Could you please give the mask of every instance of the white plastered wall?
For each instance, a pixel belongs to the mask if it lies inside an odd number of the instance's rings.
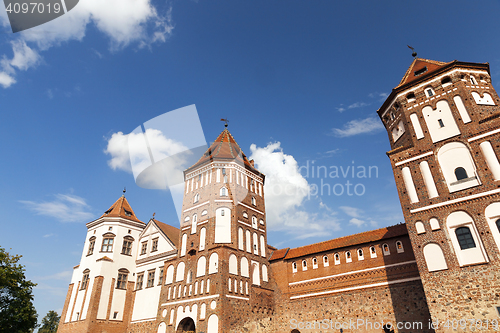
[[[460,134],[460,132],[453,116],[449,105],[446,100],[441,100],[436,103],[436,109],[432,109],[432,106],[427,106],[422,109],[423,116],[433,143],[438,142],[443,140],[454,136]],[[438,120],[441,120],[444,125],[442,128]]]

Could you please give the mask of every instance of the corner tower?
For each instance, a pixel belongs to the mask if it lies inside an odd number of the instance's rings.
[[[80,264],[74,267],[73,274],[61,316],[58,332],[105,332],[112,326],[116,332],[125,332],[130,321],[134,295],[134,278],[136,267],[136,258],[139,236],[146,225],[138,219],[124,195],[123,195],[99,218],[87,224],[87,232]]]
[[[253,161],[249,161],[226,127],[195,165],[184,171],[185,185],[181,219],[180,248],[176,263],[166,267],[166,283],[163,290],[159,313],[168,316],[166,331],[171,332],[197,331],[210,333],[227,332],[259,315],[264,316],[273,311],[273,292],[270,286],[264,194],[264,184],[265,176],[255,169]]]
[[[484,64],[453,61],[448,63],[416,58],[398,85],[377,112],[389,134],[391,149],[387,154],[391,162],[403,212],[432,318],[439,321],[438,331],[444,331],[445,320],[480,319],[485,326],[488,320],[498,319],[500,303],[498,292],[500,284],[500,165],[498,158],[500,151],[500,115],[499,98],[491,83],[489,64]]]

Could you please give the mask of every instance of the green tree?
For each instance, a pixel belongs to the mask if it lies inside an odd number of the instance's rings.
[[[0,333],[24,333],[31,332],[37,325],[37,314],[32,302],[33,299],[32,288],[37,285],[26,279],[24,266],[17,263],[21,257],[20,255],[11,255],[0,247]]]
[[[58,316],[57,312],[50,310],[47,314],[42,320],[42,324],[39,330],[38,329],[38,333],[56,333],[57,331],[60,318],[60,316]]]

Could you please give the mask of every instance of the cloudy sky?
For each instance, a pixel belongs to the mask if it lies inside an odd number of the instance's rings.
[[[13,35],[3,6],[0,10],[0,106],[1,110],[0,145],[2,180],[0,188],[1,227],[0,246],[22,255],[28,277],[37,283],[35,304],[42,318],[50,309],[61,311],[73,268],[79,261],[86,230],[85,223],[99,217],[127,189],[127,198],[140,219],[147,222],[154,212],[159,220],[175,225],[179,224],[170,191],[145,189],[136,185],[124,137],[158,115],[195,104],[205,141],[213,141],[224,128],[220,118],[228,118],[230,131],[246,153],[266,176],[266,201],[269,243],[278,247],[294,247],[395,224],[403,221],[389,160],[385,154],[389,147],[388,137],[375,114],[392,88],[398,84],[412,60],[407,44],[414,47],[420,57],[443,61],[489,62],[494,86],[500,81],[499,2],[442,1],[307,1],[303,0],[249,1],[82,0],[68,14],[41,26]],[[151,129],[160,152],[180,152],[186,145]],[[177,129],[199,135],[200,127],[187,124]]]

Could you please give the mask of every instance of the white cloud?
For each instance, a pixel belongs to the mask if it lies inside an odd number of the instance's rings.
[[[370,105],[369,104],[362,102],[357,102],[355,103],[354,103],[348,106],[348,109],[359,108],[366,106]]]
[[[358,218],[362,216],[363,212],[361,209],[353,207],[346,206],[343,206],[339,207],[344,213],[351,217]]]
[[[266,175],[265,193],[266,199],[266,209],[267,221],[269,228],[276,230],[283,230],[288,233],[296,235],[296,239],[328,235],[330,231],[340,230],[340,227],[336,218],[330,213],[320,214],[316,213],[312,214],[304,210],[302,207],[303,202],[308,198],[310,191],[308,182],[300,173],[297,162],[293,156],[285,154],[280,147],[280,142],[269,143],[266,147],[261,148],[253,144],[250,147],[251,154],[250,159],[253,159],[261,172]],[[320,207],[325,208],[324,204],[320,203]]]
[[[384,128],[380,120],[373,117],[367,117],[369,118],[354,120],[350,121],[345,124],[342,129],[336,128],[332,128],[332,134],[338,137],[347,137],[356,135],[361,134],[366,134],[378,131]]]
[[[35,212],[39,215],[43,215],[51,217],[61,221],[62,222],[88,222],[95,216],[89,211],[90,208],[83,198],[73,195],[57,194],[55,200],[46,202],[23,201],[19,201],[24,204],[31,210]]]
[[[138,132],[134,132],[126,135],[121,132],[114,133],[109,140],[105,153],[111,155],[108,165],[114,170],[122,170],[134,174],[138,186],[146,188],[162,189],[166,189],[169,183],[171,185],[184,182],[178,177],[183,175],[183,170],[190,166],[186,158],[190,153],[189,149],[181,143],[172,139],[166,137],[160,130],[154,129],[146,129],[146,133]],[[151,158],[153,156],[154,163]]]
[[[343,112],[346,110],[344,107],[338,107],[337,110],[342,113]]]
[[[357,225],[355,226],[360,227],[364,225],[365,223],[364,221],[357,218],[351,218],[353,219],[349,220],[349,223],[352,224]]]
[[[17,39],[11,42],[14,53],[14,57],[6,63],[2,63],[3,70],[0,74],[0,84],[5,88],[15,83],[14,76],[14,67],[20,70],[26,70],[36,65],[40,60],[39,52],[26,44],[31,43],[42,51],[72,40],[82,41],[85,36],[88,26],[92,24],[109,39],[110,51],[117,51],[133,43],[137,44],[139,48],[150,47],[155,43],[165,42],[172,32],[173,28],[171,14],[172,10],[171,6],[165,13],[160,14],[149,0],[88,0],[80,1],[76,7],[66,14],[56,19],[39,26],[20,32]],[[1,11],[0,20],[3,26],[9,25],[5,12]]]
[[[43,276],[35,277],[32,279],[38,281],[41,280],[68,280],[72,277],[73,271],[69,270],[65,270],[67,271],[63,271],[47,276]]]
[[[13,77],[8,74],[4,72],[0,72],[0,85],[4,86],[3,87],[3,88],[7,88],[11,86],[12,84],[16,83],[16,81]]]

